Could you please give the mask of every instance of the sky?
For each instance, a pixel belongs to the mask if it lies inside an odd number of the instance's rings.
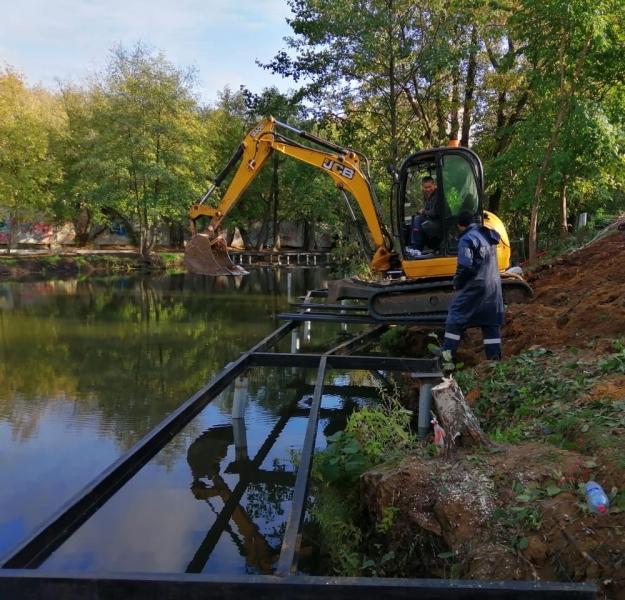
[[[0,0],[0,67],[9,66],[23,74],[30,85],[40,84],[51,89],[58,89],[57,80],[79,82],[105,66],[111,48],[120,43],[128,49],[140,42],[155,50],[162,51],[167,59],[178,68],[195,67],[198,81],[196,90],[204,104],[217,100],[217,92],[229,85],[233,91],[244,85],[256,93],[273,84],[283,92],[294,87],[293,82],[264,70],[255,64],[256,59],[267,63],[280,50],[286,47],[283,38],[292,33],[285,20],[292,15],[285,0]]]

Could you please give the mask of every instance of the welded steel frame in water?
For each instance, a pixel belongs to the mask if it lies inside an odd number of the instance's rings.
[[[384,324],[357,336],[348,341],[336,346],[327,352],[319,356],[317,374],[307,427],[296,477],[291,506],[283,539],[281,551],[276,568],[276,575],[281,576],[286,576],[297,571],[297,554],[301,540],[301,533],[313,459],[326,371],[331,356],[344,352],[348,352],[377,337],[387,328]],[[438,368],[433,376],[441,377]]]
[[[435,360],[358,356],[348,354],[381,334],[388,325],[379,325],[321,354],[298,355],[266,352],[300,323],[292,319],[232,362],[117,461],[67,503],[34,533],[0,560],[0,599],[116,600],[121,598],[182,600],[251,598],[255,600],[298,599],[361,600],[363,595],[379,595],[384,598],[406,599],[417,597],[424,599],[504,598],[514,600],[529,597],[551,599],[579,599],[596,598],[596,587],[591,584],[528,582],[492,582],[419,579],[333,578],[297,575],[298,552],[319,419],[325,373],[328,368],[408,371],[418,378],[438,378],[442,375]],[[275,576],[206,576],[192,572],[200,570],[205,560],[204,547],[213,546],[212,527],[185,574],[105,573],[75,574],[42,572],[31,570],[38,566],[154,456],[200,411],[243,371],[252,366],[317,367],[317,374],[300,463],[296,477],[290,511]]]

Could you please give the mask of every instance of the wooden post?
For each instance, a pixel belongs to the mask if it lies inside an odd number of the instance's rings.
[[[475,445],[491,445],[490,441],[483,431],[477,419],[466,402],[462,392],[455,380],[450,376],[432,389],[432,394],[434,406],[440,424],[446,432],[446,442],[451,445],[467,447]]]

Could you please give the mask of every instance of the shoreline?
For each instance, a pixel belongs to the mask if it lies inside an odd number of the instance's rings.
[[[0,255],[0,281],[16,281],[35,278],[49,278],[99,274],[107,274],[153,272],[163,271],[183,265],[183,252],[157,252],[147,258],[134,251],[82,251],[78,253],[44,254],[21,253],[18,249],[17,253],[8,255],[4,254]]]

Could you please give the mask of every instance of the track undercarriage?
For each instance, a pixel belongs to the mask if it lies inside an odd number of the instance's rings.
[[[305,302],[292,305],[302,311],[296,314],[283,314],[282,317],[298,318],[302,320],[315,320],[370,323],[376,322],[399,323],[403,322],[444,323],[454,292],[451,278],[424,279],[419,281],[390,279],[379,282],[368,282],[355,278],[329,281],[327,289],[310,292]],[[526,302],[533,295],[530,287],[520,276],[504,273],[501,278],[505,304]]]

